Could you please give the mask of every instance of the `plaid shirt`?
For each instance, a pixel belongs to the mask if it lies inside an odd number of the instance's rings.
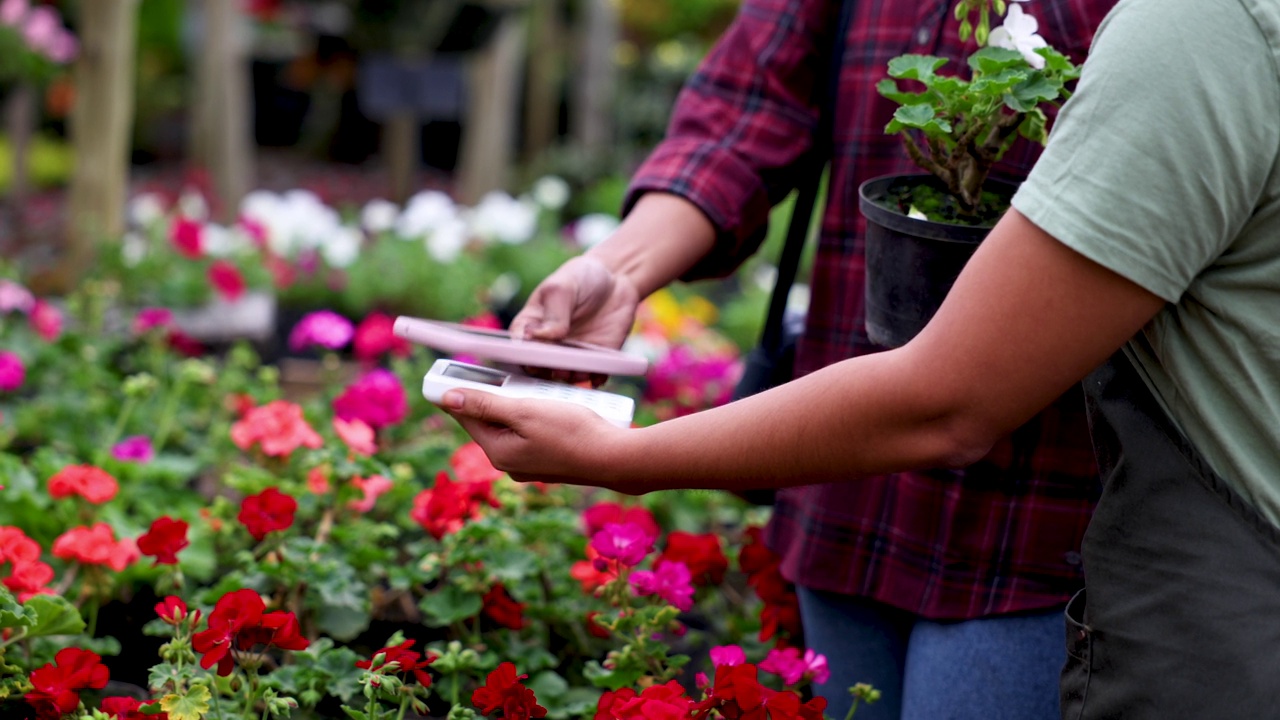
[[[996,446],[985,459],[966,469],[911,472],[846,483],[807,486],[780,492],[768,535],[769,543],[782,557],[784,575],[803,586],[870,598],[932,619],[956,619],[1050,607],[1063,603],[1083,582],[1078,550],[1099,486],[1080,391],[1074,390]],[[805,152],[812,146],[839,3],[834,0],[744,0],[739,14],[681,94],[666,137],[634,176],[627,208],[646,190],[680,194],[701,208],[718,230],[717,249],[692,270],[687,279],[728,274],[760,245],[770,207],[797,186]],[[874,91],[892,57],[909,52],[952,58],[951,68],[976,47],[960,43],[950,1],[925,0],[855,1],[842,64],[831,142],[834,151],[830,195],[822,220],[806,331],[798,349],[797,373],[804,374],[849,357],[875,352],[864,331],[864,220],[858,210],[857,189],[861,182],[880,175],[917,171],[896,139],[883,133],[895,106]],[[1096,28],[1115,0],[1038,0],[1029,7],[1048,43],[1081,62]],[[1015,179],[1026,175],[1040,148],[1020,140],[997,168],[995,175]]]

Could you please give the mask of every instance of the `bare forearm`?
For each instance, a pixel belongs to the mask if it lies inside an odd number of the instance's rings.
[[[697,206],[676,195],[655,192],[643,195],[614,235],[587,253],[612,271],[625,277],[637,290],[641,299],[679,277],[713,249],[716,233],[715,228]]]

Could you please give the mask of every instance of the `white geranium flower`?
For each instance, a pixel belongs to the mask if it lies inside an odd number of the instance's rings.
[[[375,199],[368,202],[361,211],[361,226],[372,235],[377,235],[390,230],[395,226],[396,220],[400,213],[400,209],[396,204],[384,199]]]
[[[601,213],[596,213],[583,216],[574,224],[573,235],[575,241],[581,248],[589,248],[602,242],[613,234],[620,225],[620,221],[613,216]]]
[[[128,204],[127,213],[131,225],[138,228],[147,228],[163,219],[166,213],[164,200],[158,193],[142,193],[133,198]]]
[[[1047,46],[1047,42],[1038,33],[1038,22],[1033,16],[1024,13],[1019,5],[1014,5],[1009,8],[1004,25],[991,31],[988,42],[989,46],[1006,48],[1020,52],[1032,68],[1041,69],[1045,66],[1045,59],[1034,51],[1038,48]]]
[[[177,205],[179,209],[179,214],[187,218],[200,221],[207,220],[209,213],[209,207],[207,202],[201,193],[195,190],[188,189],[183,191],[178,200]]]
[[[203,227],[201,233],[201,249],[210,256],[222,258],[227,257],[235,253],[240,249],[236,244],[236,238],[228,227],[213,223],[206,223]]]
[[[471,233],[466,221],[456,215],[452,219],[435,227],[425,239],[425,244],[430,257],[441,263],[449,263],[457,258],[470,239]]]
[[[531,195],[536,203],[547,210],[559,211],[569,202],[571,190],[568,183],[560,177],[548,175],[541,178],[532,186]]]
[[[145,238],[139,234],[134,232],[129,232],[124,235],[121,247],[121,258],[126,267],[136,267],[145,257],[148,251],[148,244]]]
[[[472,232],[477,236],[487,241],[497,241],[506,244],[523,244],[535,235],[537,227],[537,211],[532,202],[516,199],[503,192],[495,191],[485,195],[473,209],[471,214]]]
[[[342,225],[329,235],[321,248],[321,253],[328,265],[335,268],[346,268],[353,264],[359,255],[363,238],[360,232],[357,228]]]
[[[420,192],[411,197],[394,225],[396,234],[403,240],[416,240],[426,237],[436,229],[454,223],[458,218],[458,208],[448,194],[438,191],[430,190]]]

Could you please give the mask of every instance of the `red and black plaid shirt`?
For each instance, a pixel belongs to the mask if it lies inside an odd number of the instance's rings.
[[[769,543],[782,557],[787,578],[811,588],[867,597],[929,618],[954,619],[1050,607],[1064,602],[1083,582],[1078,549],[1099,486],[1080,393],[1076,389],[1000,443],[985,459],[966,469],[903,473],[853,482],[796,488],[780,493],[769,532]],[[690,278],[728,274],[760,245],[770,207],[798,185],[802,158],[813,142],[839,4],[838,0],[745,0],[736,19],[682,92],[666,137],[635,175],[627,207],[644,191],[664,191],[683,196],[701,208],[719,230],[717,250],[690,273]],[[849,357],[878,351],[864,331],[864,220],[858,210],[857,189],[862,181],[881,175],[916,171],[896,138],[883,134],[895,106],[874,91],[892,57],[909,52],[951,58],[953,68],[976,47],[961,44],[949,0],[846,1],[855,2],[843,58],[831,142],[834,149],[830,197],[823,216],[806,331],[798,350],[797,371],[800,375]],[[1037,0],[1023,7],[1040,21],[1040,33],[1052,46],[1082,61],[1096,28],[1115,0]],[[1040,148],[1020,140],[995,172],[1015,179],[1026,175]]]

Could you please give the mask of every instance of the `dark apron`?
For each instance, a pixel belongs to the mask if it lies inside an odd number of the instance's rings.
[[[1123,352],[1118,354],[1084,381],[1093,434],[1105,487],[1082,544],[1086,587],[1067,606],[1067,663],[1062,674],[1061,699],[1064,720],[1089,718],[1233,720],[1280,717],[1280,530],[1263,518],[1217,475],[1168,418]]]

